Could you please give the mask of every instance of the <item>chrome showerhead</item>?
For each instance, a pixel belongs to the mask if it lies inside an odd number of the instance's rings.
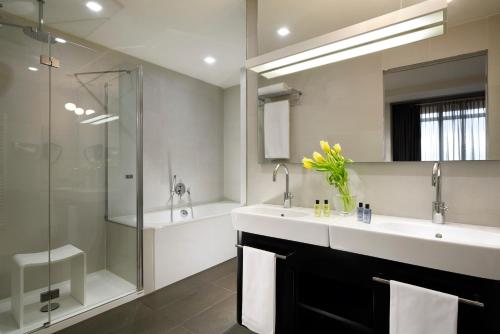
[[[3,26],[7,26],[21,28],[26,36],[43,43],[56,43],[55,37],[51,36],[48,32],[43,31],[42,26],[43,28],[43,12],[44,0],[38,0],[38,23],[37,27],[27,26],[21,25],[17,23],[7,22],[0,16],[0,28]]]

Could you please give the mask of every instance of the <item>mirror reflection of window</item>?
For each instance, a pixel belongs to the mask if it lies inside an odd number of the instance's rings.
[[[449,98],[437,100],[430,102],[417,102],[397,104],[392,106],[393,161],[438,161],[467,160],[486,160],[486,112],[484,91],[474,96]]]
[[[389,151],[393,161],[446,161],[469,160],[487,160],[488,125],[486,93],[486,84],[487,52],[459,56],[386,71],[384,77],[385,98],[390,110],[390,140]]]

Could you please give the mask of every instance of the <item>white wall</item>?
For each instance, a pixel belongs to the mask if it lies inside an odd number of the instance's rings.
[[[240,86],[234,86],[224,90],[224,197],[227,199],[238,202],[240,201],[240,147]]]
[[[223,173],[224,167],[223,122],[224,118],[223,101],[223,89],[201,81],[148,63],[144,68],[144,210],[149,210],[166,208],[169,197],[171,175],[176,174],[178,182],[184,182],[187,187],[191,187],[192,199],[194,203],[212,202],[223,199]]]

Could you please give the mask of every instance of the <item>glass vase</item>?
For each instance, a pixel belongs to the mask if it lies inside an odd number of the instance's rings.
[[[349,193],[342,193],[338,191],[337,190],[334,194],[333,198],[334,202],[333,202],[335,210],[341,215],[344,216],[348,216],[353,214],[356,208],[356,196]]]

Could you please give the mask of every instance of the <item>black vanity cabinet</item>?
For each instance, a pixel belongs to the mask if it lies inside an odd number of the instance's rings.
[[[459,308],[459,334],[500,334],[500,282],[457,274],[366,256],[334,250],[330,248],[311,245],[247,233],[241,233],[239,242],[244,245],[270,251],[287,256],[286,260],[277,259],[276,314],[276,333],[337,333],[348,334],[369,333],[384,334],[389,333],[389,285],[374,280],[374,278],[399,281],[455,295],[464,298],[484,303],[484,308],[460,303]],[[242,252],[242,251],[238,249],[238,321],[241,325]]]

